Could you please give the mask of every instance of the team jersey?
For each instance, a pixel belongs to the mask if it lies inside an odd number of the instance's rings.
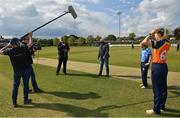
[[[143,48],[141,52],[141,62],[148,63],[150,55],[152,55],[150,48]]]
[[[168,51],[170,47],[170,42],[166,39],[162,39],[164,40],[156,41],[152,41],[153,55],[153,63],[166,63],[166,56]]]

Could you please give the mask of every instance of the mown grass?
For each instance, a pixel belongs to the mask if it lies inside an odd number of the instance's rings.
[[[140,62],[140,47],[135,47],[135,49],[131,49],[131,47],[110,47],[110,64],[113,65],[122,66],[139,68]],[[70,47],[71,49],[69,53],[69,60],[76,61],[94,63],[99,63],[97,59],[98,51],[98,47]],[[169,71],[180,72],[180,51],[176,51],[175,47],[171,47],[171,50],[168,52],[167,61],[169,67]],[[40,51],[40,57],[45,57],[57,59],[57,48],[55,47],[47,47]]]
[[[9,116],[18,117],[33,117],[37,116],[42,117],[42,116],[47,117],[65,116],[76,117],[98,117],[131,116],[138,117],[143,116],[147,116],[144,110],[152,108],[153,102],[152,104],[153,97],[151,89],[147,89],[143,90],[139,88],[139,83],[137,82],[114,78],[107,78],[105,77],[99,78],[95,75],[91,74],[68,70],[69,75],[63,75],[55,76],[55,68],[41,65],[37,65],[36,70],[37,80],[40,87],[42,89],[46,92],[45,93],[37,94],[31,94],[30,96],[33,100],[33,104],[25,107],[22,103],[23,99],[22,90],[22,86],[20,86],[19,94],[18,99],[18,104],[20,104],[20,108],[12,109],[11,100],[12,78],[12,70],[9,59],[3,56],[4,57],[0,57],[0,116],[3,117]],[[180,105],[179,107],[180,99],[180,90],[176,89],[169,89],[169,96],[167,100],[167,107],[168,111],[161,116],[172,116],[176,117],[180,116]]]

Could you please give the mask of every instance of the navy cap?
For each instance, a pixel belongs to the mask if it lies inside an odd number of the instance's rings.
[[[19,41],[21,41],[17,38],[12,38],[10,42],[11,45],[15,45],[19,44]]]
[[[101,38],[100,42],[104,42],[108,41],[108,37],[106,37],[102,39]]]
[[[162,33],[164,33],[164,28],[159,28],[159,32]]]

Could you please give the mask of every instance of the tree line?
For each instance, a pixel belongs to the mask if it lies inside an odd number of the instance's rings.
[[[91,35],[90,35],[87,37],[79,37],[75,35],[67,35],[62,37],[64,38],[64,39],[66,43],[67,43],[71,46],[90,46],[94,44],[94,42],[99,42],[102,37],[98,35],[95,37],[94,37]],[[127,43],[131,44],[138,43],[141,41],[146,37],[144,36],[136,37],[136,34],[133,32],[132,32],[126,37],[116,37],[115,35],[111,34],[106,37],[108,37],[108,41],[112,43],[124,43],[128,44]],[[36,42],[40,43],[42,47],[43,46],[58,46],[56,45],[60,42],[60,38],[47,39],[33,38],[33,41]],[[180,27],[176,28],[175,28],[172,34],[170,34],[170,37],[173,37],[172,40],[178,43],[179,43],[180,39]]]

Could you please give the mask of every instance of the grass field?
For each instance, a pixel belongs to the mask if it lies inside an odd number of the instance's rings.
[[[55,76],[55,70],[57,69],[47,66],[37,65],[36,71],[37,73],[37,80],[40,87],[46,92],[39,94],[31,94],[30,96],[33,100],[33,104],[29,106],[22,105],[22,86],[20,86],[18,102],[21,106],[19,107],[21,108],[13,109],[11,104],[12,74],[12,70],[9,59],[3,56],[0,56],[0,117],[10,116],[21,117],[27,116],[31,117],[36,116],[42,117],[41,116],[51,117],[60,116],[83,117],[87,116],[92,117],[102,117],[125,116],[147,116],[144,110],[152,108],[153,102],[152,104],[153,97],[151,89],[141,90],[138,82],[131,81],[114,78],[104,78],[106,77],[98,78],[96,75],[85,73],[73,71],[68,71],[69,75],[63,75]],[[167,100],[167,112],[162,114],[162,116],[172,116],[176,117],[180,116],[180,90],[176,89],[169,89],[169,96]],[[89,49],[94,49],[93,47]]]
[[[139,68],[140,62],[140,47],[135,47],[135,49],[131,49],[130,47],[111,47],[110,50],[110,63],[111,65],[115,65],[122,66]],[[70,47],[71,49],[69,53],[69,60],[76,61],[94,63],[99,63],[97,59],[98,51],[98,47]],[[178,53],[175,48],[176,47],[172,47],[168,54],[167,61],[169,67],[169,71],[180,72],[180,50]],[[44,57],[53,58],[57,59],[57,48],[55,47],[47,47],[40,51],[40,57]]]

